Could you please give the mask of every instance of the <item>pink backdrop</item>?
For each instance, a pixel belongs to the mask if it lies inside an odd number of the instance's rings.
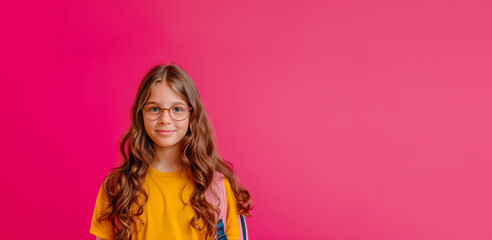
[[[88,239],[90,223],[99,185],[108,171],[119,159],[118,142],[129,123],[129,111],[140,80],[153,65],[174,61],[183,66],[196,82],[217,133],[219,152],[230,162],[253,197],[253,218],[248,219],[251,239],[337,239],[341,240],[412,239],[418,240],[449,239],[492,239],[492,149],[492,94],[492,13],[491,1],[241,1],[148,1],[144,4],[131,1],[21,1],[4,3],[0,11],[1,43],[1,119],[2,198],[2,239]]]

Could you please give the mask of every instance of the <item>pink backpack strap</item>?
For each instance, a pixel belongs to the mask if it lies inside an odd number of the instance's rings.
[[[249,240],[249,238],[246,221],[245,217],[243,216],[238,213],[239,231],[239,240]]]
[[[207,201],[212,204],[219,207],[220,211],[219,216],[216,216],[218,220],[217,226],[218,230],[218,235],[217,239],[222,240],[226,240],[225,231],[226,218],[227,206],[225,187],[222,173],[215,171],[213,181],[210,188],[214,190],[214,192],[218,195],[218,199],[214,197],[212,192],[209,190],[206,191],[205,194]],[[249,239],[247,227],[246,220],[243,216],[238,213],[239,231],[239,240],[247,240]]]
[[[225,236],[226,213],[227,209],[226,202],[226,197],[225,188],[223,180],[223,174],[216,171],[214,174],[213,180],[211,184],[210,189],[205,192],[205,196],[208,202],[213,205],[218,206],[220,211],[218,217],[216,214],[216,219],[218,219],[217,227],[218,229],[218,239],[228,239]],[[216,193],[218,198],[215,198],[211,190],[211,189]]]

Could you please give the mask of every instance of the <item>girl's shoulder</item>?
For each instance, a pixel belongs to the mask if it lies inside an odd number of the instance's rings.
[[[215,171],[214,174],[214,182],[215,180],[217,184],[218,182],[220,186],[221,185],[223,184],[226,190],[231,188],[231,184],[229,180],[225,175],[218,171]]]

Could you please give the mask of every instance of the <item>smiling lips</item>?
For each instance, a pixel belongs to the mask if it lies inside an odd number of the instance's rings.
[[[161,135],[169,135],[173,133],[174,132],[176,131],[173,130],[156,130],[156,132],[157,132]]]

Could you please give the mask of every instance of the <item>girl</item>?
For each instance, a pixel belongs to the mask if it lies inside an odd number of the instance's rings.
[[[91,224],[90,233],[101,239],[130,239],[134,240],[153,239],[171,239],[176,240],[211,239],[219,235],[217,229],[219,208],[208,200],[205,195],[211,191],[217,196],[211,187],[214,177],[222,176],[227,208],[225,214],[225,233],[228,240],[238,239],[240,230],[238,216],[251,216],[251,198],[249,192],[239,182],[229,163],[221,158],[216,151],[214,140],[214,134],[195,84],[186,72],[175,63],[153,67],[143,79],[139,87],[131,112],[131,126],[120,141],[120,149],[123,159],[121,166],[112,168],[100,187]]]

